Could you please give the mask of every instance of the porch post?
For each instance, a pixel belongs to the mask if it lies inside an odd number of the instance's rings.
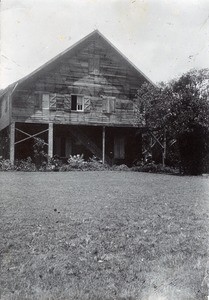
[[[53,123],[51,122],[49,123],[48,132],[48,155],[51,159],[53,156]]]
[[[102,163],[105,164],[105,126],[103,126],[102,137]]]
[[[10,126],[10,151],[9,149],[10,153],[10,161],[12,165],[14,165],[15,155],[15,123],[11,123]]]
[[[162,158],[163,167],[165,167],[166,152],[166,130],[164,130],[163,145],[163,160]]]

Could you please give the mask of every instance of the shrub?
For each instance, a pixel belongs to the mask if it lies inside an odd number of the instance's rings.
[[[109,166],[108,165],[101,163],[103,162],[96,157],[94,156],[91,158],[90,158],[87,164],[87,169],[90,171],[99,171],[108,170],[109,168]]]
[[[86,165],[86,162],[84,161],[83,154],[82,155],[78,154],[76,155],[72,155],[74,156],[70,155],[70,156],[67,162],[68,162],[67,169],[70,170],[76,169],[77,170],[81,170],[85,169]]]
[[[180,173],[179,172],[179,170],[175,168],[166,166],[164,166],[161,164],[156,164],[153,162],[150,163],[146,164],[143,164],[139,166],[135,166],[131,168],[132,171],[139,172],[159,173],[176,174]]]
[[[34,163],[33,163],[31,158],[29,157],[25,160],[20,160],[15,162],[14,169],[17,171],[24,171],[31,172],[36,171],[36,167]]]
[[[40,169],[43,168],[44,165],[46,165],[48,157],[47,153],[44,151],[45,141],[40,138],[36,138],[33,146],[33,150],[34,154],[35,164],[38,170],[42,170]]]
[[[0,159],[0,171],[9,171],[14,169],[14,168],[11,163],[9,159],[3,159],[1,156]]]
[[[59,171],[63,172],[76,170],[81,171],[99,171],[108,170],[109,168],[109,166],[104,164],[102,164],[101,160],[98,159],[94,156],[87,161],[84,160],[83,155],[81,155],[77,154],[79,155],[70,156],[70,157],[67,162],[67,164],[62,164],[59,169]]]
[[[4,159],[0,158],[0,171],[25,171],[29,172],[36,171],[36,167],[34,163],[33,163],[31,158],[29,157],[25,160],[16,160],[14,165],[12,165],[9,159]]]
[[[117,171],[130,171],[130,169],[127,165],[123,164],[121,165],[114,165],[112,166],[112,170]]]

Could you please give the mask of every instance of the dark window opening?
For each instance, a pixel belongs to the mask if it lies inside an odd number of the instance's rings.
[[[71,95],[71,110],[76,111],[83,111],[83,96],[79,95]]]

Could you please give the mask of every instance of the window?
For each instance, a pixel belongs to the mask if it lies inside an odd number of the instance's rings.
[[[81,95],[71,95],[71,110],[74,111],[83,111],[84,109],[83,96]]]

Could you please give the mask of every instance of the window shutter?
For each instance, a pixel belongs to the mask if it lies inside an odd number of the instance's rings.
[[[89,112],[91,107],[91,103],[90,98],[89,96],[84,96],[84,110],[85,112]]]
[[[50,94],[50,109],[55,110],[56,110],[56,94]]]
[[[72,110],[71,109],[71,96],[69,95],[64,95],[64,109],[68,111]]]
[[[102,96],[102,111],[105,113],[114,113],[115,111],[115,104],[116,100],[115,97],[108,97]]]
[[[43,109],[49,109],[50,105],[49,102],[50,104],[50,99],[49,94],[43,94],[42,97],[42,105]]]
[[[56,95],[56,109],[59,110],[63,110],[64,108],[64,99],[63,95]]]

